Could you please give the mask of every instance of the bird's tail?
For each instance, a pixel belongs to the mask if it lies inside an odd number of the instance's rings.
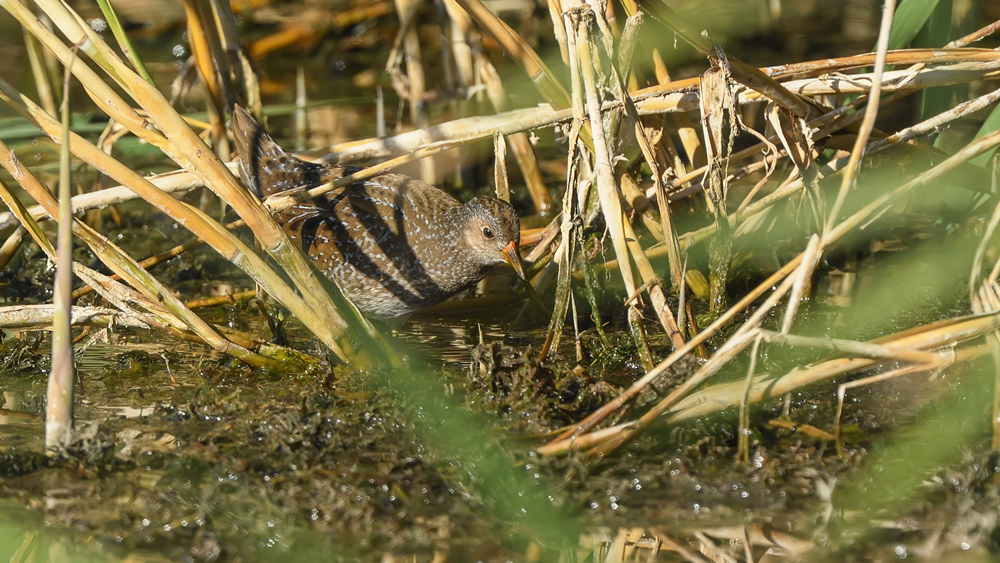
[[[236,104],[233,111],[232,127],[243,180],[261,200],[272,194],[295,188],[311,188],[322,184],[332,177],[337,175],[331,166],[308,162],[290,155],[283,150],[245,109]]]

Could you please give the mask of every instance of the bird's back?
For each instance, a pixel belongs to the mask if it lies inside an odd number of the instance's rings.
[[[304,201],[278,214],[278,219],[290,236],[312,259],[319,270],[336,282],[343,292],[368,316],[383,319],[405,317],[417,310],[445,300],[485,274],[481,267],[472,264],[456,251],[455,240],[462,205],[456,199],[435,187],[401,174],[383,174],[364,181],[359,181],[314,199]],[[354,171],[343,167],[307,162],[285,153],[257,123],[239,109],[234,114],[235,139],[244,180],[261,198],[291,189],[310,188],[341,177]]]

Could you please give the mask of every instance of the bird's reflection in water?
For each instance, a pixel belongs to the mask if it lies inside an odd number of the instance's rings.
[[[502,340],[506,332],[503,326],[482,322],[478,322],[474,319],[438,318],[427,317],[415,319],[401,326],[395,336],[405,342],[410,351],[430,363],[441,363],[454,367],[463,367],[468,365],[472,358],[472,350],[480,341],[480,330],[484,342]]]

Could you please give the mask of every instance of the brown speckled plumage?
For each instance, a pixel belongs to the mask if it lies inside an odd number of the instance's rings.
[[[520,233],[518,215],[509,203],[490,197],[478,197],[464,204],[435,187],[400,174],[384,174],[350,185],[313,200],[303,202],[279,214],[279,220],[294,241],[299,242],[321,272],[333,280],[368,317],[391,321],[400,320],[416,311],[441,302],[479,282],[492,266],[507,261],[523,274],[517,253]],[[292,188],[313,187],[354,171],[342,167],[310,163],[286,154],[241,107],[234,110],[233,129],[244,181],[262,198]]]

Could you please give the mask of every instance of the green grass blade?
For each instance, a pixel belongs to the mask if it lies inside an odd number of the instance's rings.
[[[895,14],[889,41],[889,50],[904,48],[910,44],[931,16],[940,0],[905,0],[900,5]]]

